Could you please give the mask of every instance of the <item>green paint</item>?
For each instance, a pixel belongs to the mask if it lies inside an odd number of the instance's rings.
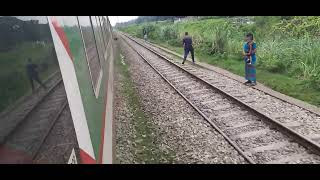
[[[89,130],[92,142],[96,159],[98,159],[100,152],[99,150],[102,138],[102,121],[105,117],[104,116],[105,105],[104,102],[106,77],[106,62],[102,67],[104,73],[102,79],[98,98],[95,97],[94,91],[92,87],[92,83],[88,66],[84,50],[84,47],[80,31],[78,27],[64,27],[64,30],[68,39],[74,62],[76,74],[77,76],[78,82],[86,116],[88,123]]]

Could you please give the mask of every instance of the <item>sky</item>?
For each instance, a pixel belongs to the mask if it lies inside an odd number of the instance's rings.
[[[126,22],[133,19],[135,19],[139,16],[108,16],[109,19],[112,26],[113,26],[118,22]]]

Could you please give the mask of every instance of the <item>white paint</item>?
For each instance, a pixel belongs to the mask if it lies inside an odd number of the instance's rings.
[[[101,83],[103,72],[101,68],[99,75],[98,82],[97,81],[97,86],[94,91],[95,93],[95,97],[98,98],[100,89],[101,87]]]
[[[69,56],[52,24],[50,16],[49,16],[48,20],[54,43],[55,48],[57,55],[60,68],[63,79],[64,84],[71,113],[75,129],[78,142],[80,149],[84,150],[88,154],[94,159],[95,159],[92,143],[86,118],[82,100],[76,75],[73,63]]]
[[[73,148],[70,156],[68,162],[68,164],[78,164],[76,155],[74,149],[75,148]]]

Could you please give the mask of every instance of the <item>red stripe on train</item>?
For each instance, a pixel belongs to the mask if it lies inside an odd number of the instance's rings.
[[[95,158],[94,160],[91,156],[81,149],[80,150],[80,157],[82,164],[96,164]]]
[[[57,22],[56,18],[52,17],[51,20],[52,20],[52,24],[57,33],[65,48],[71,60],[73,60],[69,44],[68,40],[64,31],[63,27],[59,25],[58,20]]]
[[[106,116],[107,106],[107,101],[108,95],[107,97],[108,89],[108,83],[106,83],[105,88],[105,94],[104,103],[105,101],[104,106],[105,104],[104,109],[102,121],[102,125],[101,140],[99,151],[100,151],[99,156],[98,162],[102,164],[103,158],[103,149],[104,145],[105,131]]]
[[[102,164],[103,154],[104,139],[105,133],[105,125],[106,109],[106,105],[105,108],[103,115],[102,124],[101,141],[99,150],[100,152],[99,151],[99,156],[98,163]]]

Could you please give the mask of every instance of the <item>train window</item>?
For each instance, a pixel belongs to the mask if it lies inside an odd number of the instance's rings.
[[[109,20],[108,21],[108,29],[110,33],[112,32],[112,28]]]
[[[97,23],[99,27],[98,30],[99,33],[101,38],[101,42],[103,46],[103,52],[105,55],[107,45],[106,45],[104,37],[104,33],[102,29],[102,27],[100,21],[100,17],[98,16],[96,16]]]
[[[103,18],[102,22],[103,28],[106,33],[106,37],[105,38],[108,45],[110,37],[111,36],[109,31],[108,30],[108,26],[106,18]]]
[[[108,44],[109,43],[110,33],[108,30],[107,25],[106,18],[103,18],[103,22],[102,23],[104,31],[106,34],[105,40],[107,43],[105,44]]]
[[[103,28],[102,19],[101,15],[100,17],[99,15],[98,18],[97,17],[100,28],[100,31],[102,36],[102,40],[104,44],[105,48],[104,50],[106,50],[107,46],[107,42],[105,36],[106,38],[106,33]]]
[[[67,150],[66,146],[57,147],[57,143],[65,144],[66,142],[59,138],[65,134],[60,132],[61,136],[57,137],[52,137],[56,130],[52,129],[53,117],[63,110],[67,101],[65,90],[63,85],[59,66],[49,25],[48,20],[46,16],[0,16],[0,117],[0,163],[36,163],[40,162],[45,163],[66,163],[63,159]],[[65,122],[69,123],[68,128],[73,127],[72,120]],[[65,130],[59,119],[57,119],[61,129]]]
[[[32,90],[37,90],[38,84],[30,79],[36,75],[43,83],[54,73],[59,70],[58,64],[53,44],[47,19],[45,16],[0,16],[0,83],[1,81],[0,90],[0,112],[17,101],[18,99],[31,94]],[[28,75],[35,75],[31,77]]]
[[[99,56],[101,60],[102,60],[106,59],[104,57],[104,51],[103,51],[104,49],[103,44],[99,30],[99,26],[95,17],[96,16],[90,16],[92,21],[94,32],[94,34],[96,42],[98,49]]]
[[[106,42],[106,46],[108,43],[107,39],[107,35],[108,33],[106,31],[105,25],[104,22],[104,17],[103,19],[102,17],[100,21],[102,30],[104,32],[105,36],[104,37],[104,41]]]
[[[99,48],[97,48],[93,27],[89,16],[78,16],[78,19],[84,44],[85,52],[86,52],[87,60],[91,77],[94,91],[97,97],[98,93],[97,94],[99,86],[100,87],[99,83],[101,79],[101,75],[102,71],[100,62],[99,57]]]
[[[104,54],[106,51],[107,45],[105,41],[105,34],[102,28],[101,23],[101,19],[100,21],[101,16],[96,16],[97,21],[99,28],[99,30],[101,38],[101,42],[103,43],[104,47]]]

